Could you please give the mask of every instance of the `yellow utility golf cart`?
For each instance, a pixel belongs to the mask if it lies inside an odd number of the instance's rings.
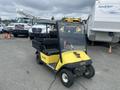
[[[74,80],[74,78],[78,76],[82,76],[89,79],[90,78],[91,78],[95,75],[95,71],[93,65],[92,67],[92,62],[91,58],[87,55],[87,45],[85,32],[84,23],[79,20],[75,19],[76,20],[70,19],[66,19],[64,20],[55,22],[57,23],[51,24],[54,26],[54,30],[49,31],[48,33],[40,34],[39,37],[35,38],[32,42],[33,47],[36,48],[36,59],[39,64],[44,64],[49,67],[54,71],[57,73],[59,73],[61,81],[64,86],[69,87],[73,84]]]

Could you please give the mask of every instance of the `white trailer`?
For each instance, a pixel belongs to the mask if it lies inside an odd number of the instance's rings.
[[[120,2],[118,2],[115,0],[116,1],[110,0],[99,0],[98,2],[97,0],[95,6],[92,7],[93,12],[91,12],[91,17],[88,24],[88,32],[87,30],[88,39],[91,41],[99,41],[103,42],[116,43],[120,41]]]

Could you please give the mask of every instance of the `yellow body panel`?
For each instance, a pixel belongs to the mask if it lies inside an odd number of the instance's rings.
[[[57,63],[59,59],[59,55],[52,55],[48,56],[41,52],[40,54],[41,58],[41,60],[47,64],[53,63]]]
[[[86,61],[90,60],[91,59],[84,51],[74,50],[75,51],[71,51],[63,52],[62,55],[62,63],[59,61],[56,67],[56,70],[59,70],[63,65],[77,62]],[[80,54],[80,58],[76,57],[77,56],[73,53],[76,52],[79,56]]]
[[[69,22],[80,22],[82,20],[79,18],[65,18],[64,21]]]
[[[61,64],[59,54],[55,55],[52,55],[48,56],[41,52],[40,54],[41,58],[41,60],[47,64],[53,63],[57,63],[57,67],[56,65],[55,70],[57,70],[57,71],[63,66],[67,64],[79,62],[83,61],[87,61],[91,59],[84,51],[74,50],[73,51],[69,51],[65,52],[62,53],[62,62]],[[77,53],[76,54],[80,56],[78,57],[73,53]]]

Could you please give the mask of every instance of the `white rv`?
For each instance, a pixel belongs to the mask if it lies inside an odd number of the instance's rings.
[[[96,2],[95,7],[93,7],[92,19],[92,23],[91,20],[88,27],[88,33],[87,31],[88,38],[89,40],[94,41],[100,41],[105,42],[116,43],[120,41],[119,39],[120,37],[120,2],[119,2],[116,0],[112,1],[114,0],[100,0]]]

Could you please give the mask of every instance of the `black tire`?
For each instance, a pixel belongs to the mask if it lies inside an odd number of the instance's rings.
[[[34,39],[34,37],[30,36],[30,40]]]
[[[13,34],[15,38],[16,37],[19,36],[17,34]]]
[[[30,36],[28,35],[24,36],[27,38]]]
[[[87,66],[86,67],[86,71],[83,76],[88,79],[92,78],[95,74],[95,70],[93,66],[91,65]]]
[[[36,55],[36,61],[37,63],[42,65],[43,63],[41,60],[39,53],[37,54]]]
[[[74,81],[74,76],[72,72],[66,69],[64,69],[60,71],[60,77],[61,81],[64,86],[69,88],[70,87],[73,85]],[[66,82],[65,80],[66,78]],[[66,75],[66,76],[65,77],[65,75]]]

